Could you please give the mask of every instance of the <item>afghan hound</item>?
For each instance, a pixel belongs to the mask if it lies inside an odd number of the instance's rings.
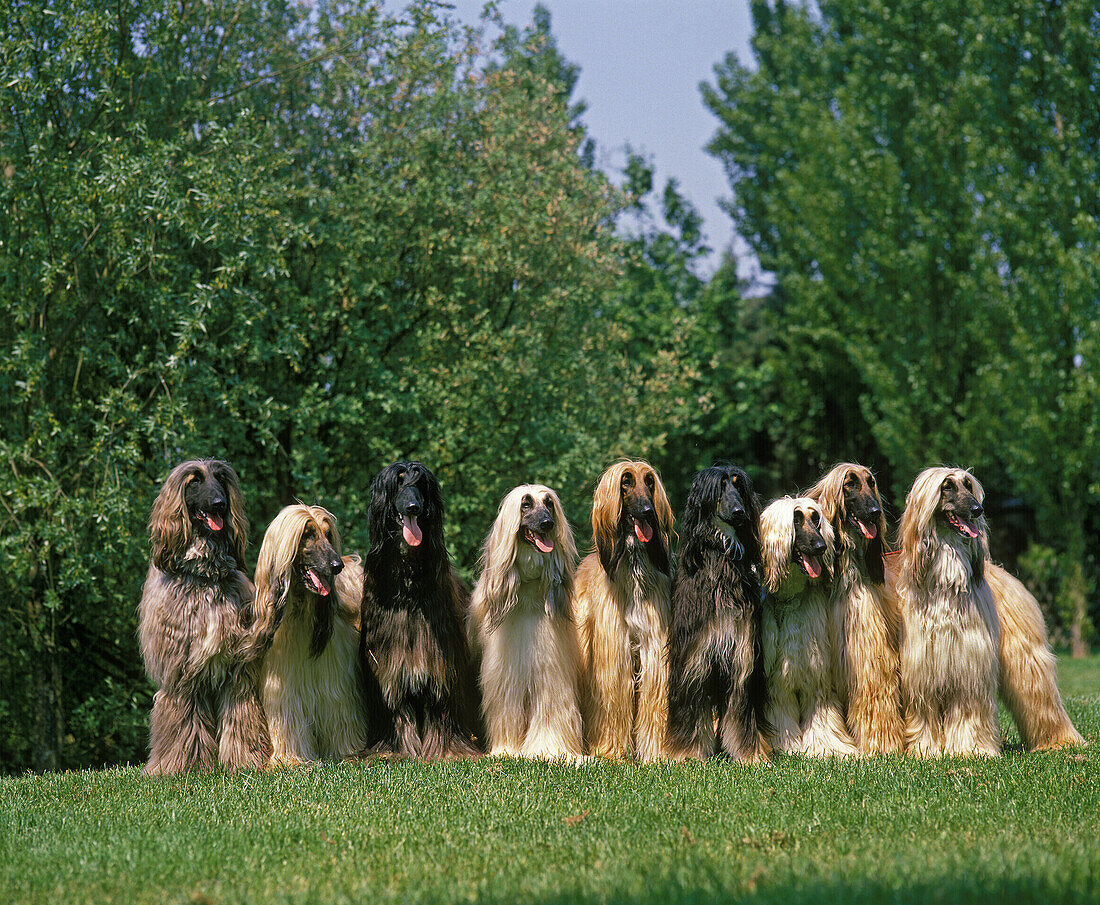
[[[1000,741],[996,702],[998,679],[999,621],[985,572],[989,558],[982,487],[966,469],[938,467],[922,470],[909,491],[900,525],[900,551],[897,585],[904,616],[901,649],[901,688],[906,727],[907,750],[918,756],[957,755],[999,755]]]
[[[812,499],[784,497],[771,503],[760,518],[766,590],[763,637],[769,696],[766,715],[770,739],[777,750],[814,756],[849,756],[859,752],[845,725],[834,678],[831,588],[835,549],[834,532],[820,505]]]
[[[761,643],[761,556],[759,503],[748,475],[736,466],[716,465],[696,473],[689,491],[682,522],[684,545],[672,585],[669,642],[668,754],[676,759],[704,759],[715,752],[716,734],[719,749],[737,760],[758,761],[768,752],[759,731],[767,694]]]
[[[904,750],[905,736],[901,713],[899,682],[899,652],[901,615],[896,595],[884,580],[885,519],[877,485],[869,469],[853,463],[843,463],[832,468],[806,495],[817,502],[834,535],[835,566],[830,617],[832,669],[848,729],[861,754],[898,753]]]
[[[530,484],[518,486],[506,495],[482,550],[481,571],[471,599],[471,633],[480,656],[480,674],[483,711],[491,753],[545,759],[580,757],[583,753],[581,714],[579,708],[580,652],[571,601],[577,550],[558,496],[547,486]]]
[[[366,745],[366,725],[363,707],[358,649],[359,637],[358,624],[363,578],[358,557],[341,557],[341,543],[334,517],[322,507],[297,504],[284,508],[268,527],[259,552],[255,579],[257,610],[282,608],[285,614],[263,663],[261,689],[273,751],[271,761],[273,765],[292,765],[315,760],[340,760],[361,753]]]
[[[595,550],[580,563],[575,580],[575,613],[579,624],[584,678],[581,703],[587,752],[608,758],[633,754],[643,760],[655,760],[664,754],[667,723],[668,686],[667,639],[670,610],[670,545],[673,517],[662,483],[653,468],[642,460],[622,460],[609,467],[598,480],[593,502],[592,525]]]
[[[229,767],[263,767],[272,752],[258,688],[259,665],[282,616],[282,609],[255,610],[253,586],[243,569],[248,527],[238,476],[227,463],[210,459],[184,461],[172,470],[153,504],[150,521],[151,560],[139,608],[139,638],[146,670],[157,687],[150,718],[150,758],[144,770],[147,775],[174,774],[190,769],[207,769],[216,762]]]
[[[452,569],[445,546],[443,526],[444,505],[437,479],[422,463],[397,462],[382,469],[371,484],[368,520],[370,547],[364,559],[364,590],[362,594],[360,656],[368,723],[368,745],[373,752],[435,759],[479,754],[473,739],[478,716],[476,690],[463,623],[469,597],[467,591]]]

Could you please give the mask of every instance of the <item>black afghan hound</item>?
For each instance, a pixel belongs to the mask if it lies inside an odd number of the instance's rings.
[[[756,761],[768,752],[760,733],[766,696],[766,684],[761,642],[762,606],[762,567],[759,528],[760,506],[747,473],[732,465],[716,465],[699,472],[692,481],[682,521],[685,542],[672,587],[672,611],[669,638],[668,750],[671,757],[704,759],[715,752],[715,728],[719,750],[738,760]]]
[[[398,462],[384,468],[372,481],[368,525],[371,546],[364,559],[365,576],[361,612],[360,650],[368,721],[368,747],[370,751],[435,759],[479,754],[473,739],[479,709],[463,621],[469,594],[453,571],[444,545],[442,497],[437,479],[422,463]]]

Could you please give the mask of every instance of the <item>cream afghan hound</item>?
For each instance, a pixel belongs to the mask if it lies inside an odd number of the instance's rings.
[[[481,571],[471,598],[471,647],[480,654],[482,705],[491,754],[549,759],[583,756],[581,716],[579,706],[580,652],[571,601],[577,552],[572,533],[556,493],[545,485],[529,484],[516,487],[506,495],[482,550]]]
[[[360,753],[366,748],[366,725],[358,654],[359,638],[358,621],[364,576],[358,557],[341,557],[341,543],[334,517],[322,507],[297,504],[284,508],[267,529],[259,552],[255,579],[258,610],[285,608],[285,614],[263,663],[261,690],[273,748],[272,765],[293,765],[314,760],[340,760]]]
[[[834,533],[820,506],[813,499],[784,497],[771,503],[761,515],[761,533],[766,594],[763,627],[764,656],[768,687],[768,702],[764,713],[771,743],[777,750],[814,756],[845,756],[857,754],[857,748],[846,728],[834,681],[830,624],[832,571],[834,567]]]
[[[609,467],[599,479],[594,496],[592,522],[595,550],[582,561],[576,574],[574,608],[579,625],[584,676],[582,706],[586,746],[589,753],[607,757],[635,756],[649,762],[665,754],[668,683],[667,647],[670,610],[670,546],[673,517],[664,489],[654,469],[644,460],[622,460]]]
[[[904,748],[904,727],[901,716],[899,682],[899,637],[901,618],[897,597],[884,580],[884,550],[885,519],[877,485],[869,469],[853,463],[841,463],[833,468],[805,494],[818,502],[834,533],[836,562],[830,614],[833,670],[846,725],[861,754],[900,753]]]
[[[901,549],[897,584],[904,617],[900,662],[901,688],[906,727],[907,750],[917,756],[960,755],[999,755],[1000,739],[996,704],[1000,626],[986,573],[989,558],[982,487],[967,470],[934,466],[919,473],[908,495],[900,526]]]

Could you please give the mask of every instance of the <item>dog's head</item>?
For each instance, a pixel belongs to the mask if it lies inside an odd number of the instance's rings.
[[[792,564],[797,566],[804,580],[831,582],[834,553],[834,532],[820,505],[809,497],[785,497],[771,503],[764,511],[761,520],[765,580],[768,590],[775,594],[790,575]]]
[[[863,560],[868,574],[875,583],[884,584],[884,537],[886,528],[885,517],[877,483],[871,471],[864,466],[853,463],[843,463],[833,467],[806,495],[818,502],[824,515],[832,525],[839,545],[846,544],[863,553]]]
[[[984,490],[975,477],[964,468],[934,467],[923,470],[917,477],[906,498],[906,504],[899,528],[903,558],[907,558],[910,569],[922,570],[935,545],[936,538],[964,550],[976,566],[980,567],[988,557],[987,525],[984,515]]]
[[[370,488],[371,501],[368,516],[368,529],[372,548],[399,543],[403,552],[416,553],[423,550],[429,553],[443,550],[443,502],[438,481],[429,469],[418,461],[401,461],[385,467],[375,476]]]
[[[594,496],[592,515],[593,537],[601,563],[609,577],[613,576],[620,560],[629,550],[644,551],[653,567],[666,574],[670,572],[669,554],[673,517],[662,483],[652,466],[642,460],[622,460],[609,467],[599,479]]]
[[[258,557],[256,575],[257,597],[265,600],[268,594],[285,603],[288,598],[304,601],[313,616],[310,649],[311,656],[316,657],[323,651],[332,633],[334,615],[340,604],[336,589],[336,577],[344,568],[341,552],[341,542],[334,517],[322,507],[296,504],[282,509],[266,530]]]
[[[239,480],[231,466],[221,460],[199,459],[183,462],[174,468],[163,485],[154,503],[150,517],[151,555],[154,565],[163,571],[178,571],[187,551],[197,539],[205,540],[215,549],[225,552],[234,559],[238,569],[243,569],[248,527]]]
[[[746,558],[749,563],[758,563],[761,556],[759,528],[760,504],[748,474],[738,466],[718,464],[697,472],[692,482],[685,507],[682,530],[690,545],[697,539],[711,538],[736,559]]]
[[[483,548],[478,582],[488,606],[491,627],[498,625],[514,599],[519,582],[546,579],[549,585],[548,615],[557,615],[559,610],[566,610],[572,591],[576,549],[572,532],[557,494],[545,485],[527,484],[516,487],[505,496]]]

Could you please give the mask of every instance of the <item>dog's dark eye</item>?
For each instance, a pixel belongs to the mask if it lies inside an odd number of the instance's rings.
[[[814,525],[818,526],[820,522],[820,515],[818,511],[814,510],[811,513],[811,520]]]
[[[969,477],[964,480],[964,487],[969,491],[973,491],[973,486],[972,482]]]
[[[955,485],[952,478],[948,477],[943,482],[941,486],[941,490],[945,491],[949,491],[955,489]]]
[[[655,485],[654,476],[650,473],[647,473],[645,477],[645,483],[651,490]]]
[[[858,487],[859,483],[859,480],[857,476],[853,474],[849,474],[845,482],[845,486],[852,488]]]
[[[547,509],[553,510],[553,506],[551,497],[549,495],[545,495],[543,502]]]
[[[623,474],[622,481],[622,486],[626,488],[632,487],[634,483],[634,476],[629,472]]]
[[[875,486],[875,480],[872,475],[868,475],[867,482],[869,487],[872,488]]]
[[[525,495],[521,502],[521,510],[526,511],[530,509],[533,505],[531,497],[529,495]]]
[[[805,515],[803,511],[799,509],[796,509],[794,515],[794,524],[796,528],[801,527],[805,520]]]
[[[307,525],[303,533],[303,539],[313,539],[316,535],[315,529],[313,525]]]

